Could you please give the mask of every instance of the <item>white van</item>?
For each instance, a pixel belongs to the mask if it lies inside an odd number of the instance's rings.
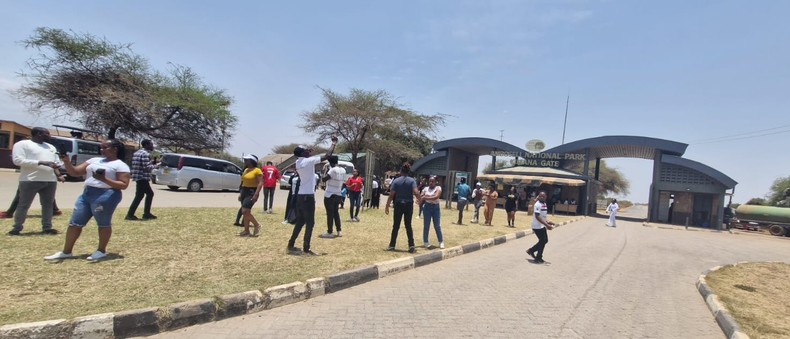
[[[339,160],[338,163],[338,167],[343,168],[346,174],[343,178],[344,184],[347,180],[347,179],[353,176],[353,172],[356,166],[351,162]],[[326,173],[326,166],[328,169],[328,163],[329,162],[325,161],[318,165],[317,166],[317,172],[322,173]],[[326,185],[325,182],[321,182],[319,186],[324,190]]]
[[[83,163],[89,159],[102,156],[100,150],[101,143],[97,141],[91,141],[72,138],[59,136],[51,136],[50,143],[57,149],[59,153],[65,152],[73,166]],[[84,180],[84,178],[75,178],[68,176],[69,179],[77,179]]]
[[[182,154],[167,153],[162,155],[158,166],[153,173],[153,183],[166,186],[172,190],[177,190],[181,187],[185,187],[189,192],[197,192],[203,189],[214,189],[238,191],[241,180],[242,169],[229,161],[201,156]]]

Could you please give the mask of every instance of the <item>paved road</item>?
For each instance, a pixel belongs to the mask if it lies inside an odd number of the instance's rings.
[[[209,191],[189,192],[183,189],[176,191],[170,191],[166,186],[158,185],[152,185],[155,195],[153,204],[154,212],[156,207],[239,207],[238,192]],[[81,194],[84,187],[84,182],[67,182],[59,184],[56,194],[56,200],[60,208],[73,208],[76,199]],[[0,210],[5,210],[10,204],[14,197],[15,191],[18,186],[18,173],[7,171],[0,171]],[[275,211],[284,211],[288,191],[277,189],[274,202]],[[131,183],[128,189],[123,192],[124,197],[118,207],[128,207],[134,198],[135,190],[135,184]],[[31,207],[31,210],[40,210],[40,205],[36,199]],[[262,196],[257,205],[258,209],[263,210]]]
[[[645,227],[638,223],[622,221],[617,228],[604,227],[605,219],[589,218],[552,231],[545,257],[552,265],[535,265],[527,261],[524,250],[534,242],[533,236],[409,271],[311,300],[249,315],[160,334],[155,338],[264,338],[473,337],[587,338],[720,338],[725,337],[694,286],[699,274],[714,266],[741,261],[790,260],[790,240],[781,238],[701,231],[671,230]]]

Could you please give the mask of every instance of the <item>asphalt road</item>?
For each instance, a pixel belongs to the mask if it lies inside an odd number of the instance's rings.
[[[239,207],[238,192],[222,191],[211,191],[189,192],[184,189],[173,191],[169,190],[166,186],[153,184],[154,193],[153,208],[160,207]],[[0,210],[5,210],[13,200],[18,183],[18,173],[7,171],[0,171]],[[56,195],[56,200],[60,208],[72,208],[77,198],[82,192],[84,188],[83,182],[66,182],[59,183]],[[135,184],[131,183],[123,193],[123,199],[118,207],[128,207],[134,198],[135,190]],[[274,208],[280,207],[284,208],[288,191],[277,189],[275,193]],[[40,205],[36,200],[31,207],[31,210],[40,210]],[[263,207],[262,196],[257,205],[262,211]]]
[[[537,265],[529,262],[524,250],[536,241],[533,236],[408,271],[314,299],[253,314],[200,325],[154,336],[154,338],[318,338],[462,338],[723,338],[724,334],[717,324],[695,286],[698,276],[712,267],[742,261],[790,261],[790,241],[784,238],[706,231],[687,231],[680,227],[669,229],[643,226],[641,222],[620,221],[617,228],[605,227],[603,218],[588,218],[550,232],[545,257],[552,265]]]

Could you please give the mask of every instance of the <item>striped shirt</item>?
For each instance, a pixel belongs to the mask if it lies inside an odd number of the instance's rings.
[[[151,161],[148,151],[144,149],[140,149],[133,154],[131,170],[131,177],[132,181],[137,181],[141,180],[150,181],[150,174],[154,166]]]

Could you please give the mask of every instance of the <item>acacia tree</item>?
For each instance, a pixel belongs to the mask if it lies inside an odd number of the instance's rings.
[[[271,151],[275,154],[292,154],[294,149],[298,146],[305,146],[295,143],[280,145],[276,145],[272,147]],[[313,154],[318,154],[327,152],[329,150],[323,146],[317,145],[310,145],[306,147],[313,149]],[[339,144],[336,149],[338,151],[342,148]]]
[[[26,48],[31,48],[40,52],[27,61],[27,70],[19,74],[28,81],[16,93],[28,104],[33,112],[51,111],[55,118],[64,118],[91,128],[105,130],[109,138],[119,136],[131,138],[150,136],[161,145],[177,147],[199,153],[204,150],[222,150],[229,141],[228,135],[235,129],[237,118],[228,110],[232,99],[221,90],[214,89],[206,84],[188,67],[173,66],[165,74],[152,70],[146,59],[132,52],[130,44],[116,44],[89,34],[79,34],[51,28],[37,28],[32,36],[22,42]]]
[[[626,195],[630,193],[630,183],[618,169],[607,166],[607,162],[601,159],[600,163],[599,180],[600,184],[599,197],[602,197],[610,195]],[[577,173],[582,173],[583,169],[584,163],[580,161],[567,161],[564,167],[567,170]],[[595,164],[591,162],[589,170],[591,174],[595,172]]]
[[[405,108],[394,100],[392,96],[384,90],[370,91],[351,89],[348,95],[339,94],[329,89],[320,88],[325,100],[314,109],[301,114],[305,122],[301,127],[307,132],[317,136],[316,141],[327,140],[331,135],[336,135],[342,140],[346,150],[352,154],[352,162],[356,163],[359,153],[367,149],[374,150],[379,160],[386,164],[393,163],[397,164],[402,160],[414,160],[429,153],[437,131],[445,122],[445,114],[422,115]]]
[[[770,189],[770,193],[768,194],[768,198],[767,203],[774,206],[779,205],[790,207],[790,196],[787,195],[790,194],[790,176],[778,178],[774,181]]]

